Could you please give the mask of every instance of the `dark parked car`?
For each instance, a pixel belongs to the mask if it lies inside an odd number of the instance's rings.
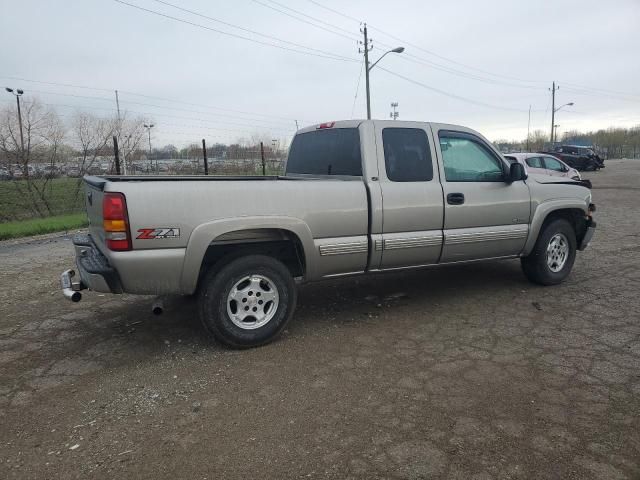
[[[564,145],[559,147],[553,152],[539,152],[550,154],[560,159],[569,166],[578,170],[597,170],[604,167],[604,161],[600,156],[596,154],[592,147]]]

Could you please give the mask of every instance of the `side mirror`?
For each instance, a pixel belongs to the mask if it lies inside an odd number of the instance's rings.
[[[508,183],[512,183],[516,181],[526,180],[528,176],[523,165],[517,162],[510,164]]]

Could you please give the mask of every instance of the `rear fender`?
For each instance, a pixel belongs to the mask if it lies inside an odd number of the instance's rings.
[[[188,243],[182,270],[181,281],[181,290],[187,294],[192,294],[196,289],[202,263],[207,249],[214,240],[227,233],[236,231],[260,229],[275,229],[289,231],[297,236],[303,248],[306,267],[306,278],[310,279],[315,278],[315,273],[317,266],[313,237],[307,224],[301,220],[293,217],[281,216],[257,216],[255,217],[246,217],[221,219],[199,225],[191,234]]]

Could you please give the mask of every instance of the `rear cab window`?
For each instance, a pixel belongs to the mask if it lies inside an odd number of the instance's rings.
[[[382,133],[386,172],[389,180],[395,182],[408,182],[429,181],[433,179],[433,167],[428,138],[424,130],[413,128],[383,128]]]
[[[303,175],[321,175],[362,176],[362,167],[359,132],[357,128],[336,128],[334,129],[321,129],[299,134],[295,136],[290,148],[286,166],[286,174]]]

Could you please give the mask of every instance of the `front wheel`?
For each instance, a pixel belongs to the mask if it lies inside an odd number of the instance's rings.
[[[533,250],[530,255],[521,259],[521,263],[524,274],[531,282],[543,285],[552,285],[562,283],[570,273],[575,260],[577,245],[575,230],[566,219],[555,219],[544,225],[539,235]]]
[[[199,293],[199,307],[201,320],[205,328],[220,342],[235,348],[245,348],[263,345],[275,339],[282,331],[290,319],[295,309],[297,293],[295,283],[287,267],[279,261],[271,257],[262,255],[249,255],[232,261],[218,270],[213,269],[205,277]]]

